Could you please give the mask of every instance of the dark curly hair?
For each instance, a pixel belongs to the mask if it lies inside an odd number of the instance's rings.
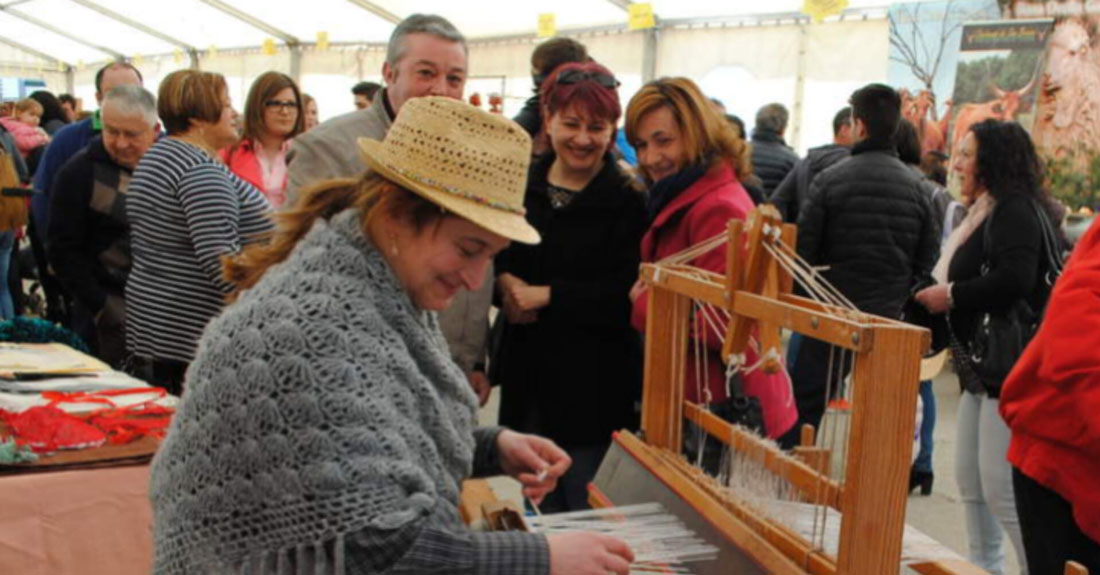
[[[977,142],[976,175],[978,183],[985,187],[995,199],[1000,200],[1011,195],[1029,195],[1039,199],[1047,195],[1042,185],[1044,169],[1029,135],[1018,123],[989,119],[973,125],[970,130],[974,135]]]

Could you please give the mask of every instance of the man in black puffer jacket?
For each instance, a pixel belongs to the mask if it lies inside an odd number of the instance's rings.
[[[851,131],[851,107],[844,107],[833,117],[833,142],[808,150],[806,158],[799,161],[783,180],[768,199],[781,213],[785,222],[797,223],[802,205],[808,197],[810,186],[815,176],[839,161],[849,158],[852,144]]]
[[[790,114],[782,104],[772,103],[762,107],[757,113],[751,139],[752,145],[751,163],[753,171],[763,182],[763,195],[767,199],[792,169],[799,159],[797,155],[786,143],[783,138]]]
[[[798,222],[798,254],[813,266],[828,266],[823,275],[861,311],[897,319],[916,279],[929,276],[938,256],[939,227],[926,192],[921,187],[920,176],[899,160],[893,136],[900,118],[900,97],[891,87],[873,83],[858,90],[851,96],[853,140],[852,156],[816,176]],[[818,426],[825,410],[827,394],[831,399],[840,389],[825,390],[829,381],[840,384],[849,366],[833,361],[834,373],[829,374],[830,345],[807,337],[803,339],[791,370],[800,422],[793,428],[795,435],[803,422]],[[796,436],[780,440],[784,446],[794,445]]]

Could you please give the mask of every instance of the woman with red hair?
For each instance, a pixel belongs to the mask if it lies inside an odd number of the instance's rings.
[[[529,173],[525,204],[528,220],[542,235],[541,245],[514,244],[496,258],[497,294],[503,309],[503,332],[493,366],[493,379],[502,386],[501,425],[549,437],[564,448],[573,459],[573,467],[558,481],[559,488],[544,500],[542,510],[564,511],[587,507],[586,484],[592,479],[616,429],[637,427],[636,402],[640,398],[642,358],[640,340],[630,326],[629,291],[639,268],[639,243],[646,224],[644,197],[631,178],[620,170],[611,152],[621,108],[616,89],[619,83],[608,69],[594,62],[562,64],[540,86],[540,100],[549,152],[535,160]]]

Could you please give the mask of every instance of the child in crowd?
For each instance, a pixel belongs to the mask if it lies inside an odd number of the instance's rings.
[[[19,153],[25,158],[35,149],[48,143],[50,139],[46,132],[38,126],[43,112],[43,107],[36,100],[28,98],[16,102],[13,115],[8,117],[0,117],[0,123],[14,137]]]

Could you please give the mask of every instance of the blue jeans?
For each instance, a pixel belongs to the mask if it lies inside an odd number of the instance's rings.
[[[12,298],[9,287],[8,279],[11,257],[11,253],[14,246],[15,232],[13,231],[0,232],[0,319],[5,320],[13,319],[14,315],[14,307]]]
[[[913,464],[913,469],[917,471],[932,472],[933,433],[936,420],[936,401],[931,380],[920,381],[919,393],[922,403],[922,420],[920,430],[920,442],[918,454]]]
[[[1004,575],[1003,539],[1005,533],[1014,546],[1019,559],[1025,557],[1015,500],[1011,466],[1006,459],[1011,432],[998,412],[998,400],[964,391],[959,401],[957,437],[956,475],[961,499],[964,505],[968,535],[970,561],[993,575]],[[1021,575],[1027,575],[1027,570],[1021,559]]]

